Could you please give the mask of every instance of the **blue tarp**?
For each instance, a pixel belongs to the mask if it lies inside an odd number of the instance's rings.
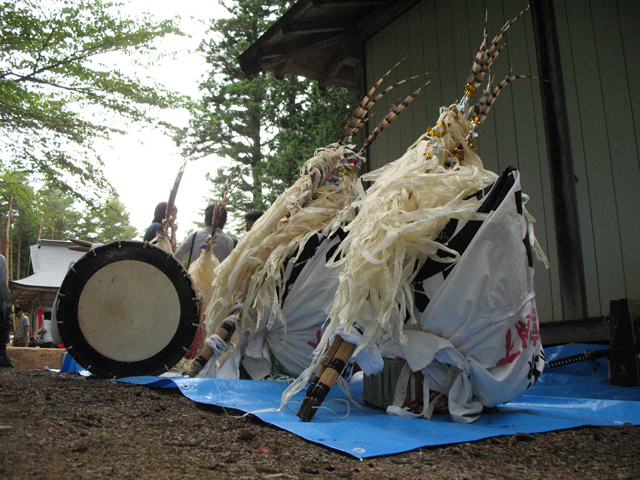
[[[302,422],[296,413],[305,392],[300,392],[288,407],[278,412],[260,412],[260,410],[277,408],[286,383],[242,380],[199,379],[176,377],[132,377],[118,380],[126,382],[156,387],[177,387],[186,396],[196,402],[251,412],[263,420],[309,440],[361,458],[399,453],[423,447],[477,440],[494,436],[544,432],[588,425],[613,426],[627,424],[640,425],[640,387],[614,387],[609,385],[606,358],[594,365],[584,362],[546,370],[535,385],[524,395],[506,405],[499,406],[499,413],[485,414],[473,424],[457,424],[451,421],[448,415],[434,415],[431,420],[402,418],[388,415],[383,411],[366,406],[362,401],[362,383],[352,386],[351,395],[363,408],[347,407],[346,397],[336,386],[322,405],[329,409],[320,409],[310,423]],[[582,353],[587,349],[596,350],[607,346],[579,345],[546,348],[547,360]]]

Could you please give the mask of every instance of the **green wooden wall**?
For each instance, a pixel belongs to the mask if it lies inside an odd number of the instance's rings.
[[[555,4],[577,188],[589,317],[605,316],[609,310],[609,301],[621,298],[640,298],[640,173],[638,148],[640,133],[640,58],[637,52],[640,42],[640,3],[635,0],[557,0]],[[527,6],[527,1],[473,0],[424,0],[384,30],[368,41],[366,47],[366,81],[369,86],[399,61],[405,59],[391,74],[387,84],[418,74],[427,74],[388,94],[375,108],[377,115],[370,121],[371,127],[395,104],[426,80],[430,81],[413,104],[370,147],[370,170],[398,158],[431,125],[435,124],[440,106],[448,106],[462,95],[473,55],[481,43],[485,24],[490,41],[504,24]],[[511,165],[521,170],[523,191],[532,198],[526,206],[536,219],[535,233],[550,261],[550,270],[536,262],[536,291],[541,321],[563,320],[561,305],[556,245],[549,171],[540,97],[539,79],[523,79],[509,85],[499,97],[486,123],[478,128],[478,152],[486,167],[498,173]],[[507,45],[491,70],[498,82],[510,72],[544,78],[537,70],[531,13],[527,11],[511,28],[506,37]]]

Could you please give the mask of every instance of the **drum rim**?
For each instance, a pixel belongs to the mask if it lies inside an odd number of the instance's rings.
[[[109,243],[95,248],[87,253],[72,265],[64,279],[58,293],[57,324],[61,338],[67,350],[76,361],[92,373],[103,378],[117,378],[146,375],[155,376],[167,371],[178,363],[188,351],[196,335],[199,325],[199,300],[188,272],[174,256],[147,242],[124,240]],[[148,358],[132,362],[126,362],[112,359],[98,352],[84,337],[79,324],[78,313],[79,302],[84,287],[93,275],[104,267],[123,260],[137,260],[152,265],[165,274],[172,284],[178,296],[180,307],[180,317],[177,330],[170,342],[158,353]]]

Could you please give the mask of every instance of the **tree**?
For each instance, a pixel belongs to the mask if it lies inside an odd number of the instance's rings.
[[[38,237],[41,213],[39,196],[29,184],[29,175],[23,171],[8,171],[0,168],[0,229],[1,233],[0,238],[0,252],[6,257],[9,279],[20,278],[26,275],[29,261],[29,246],[35,243]]]
[[[69,193],[52,188],[47,188],[40,192],[42,198],[41,231],[39,238],[66,240],[76,238],[95,243],[106,243],[117,240],[126,240],[138,237],[138,231],[130,223],[130,216],[117,194],[113,193],[103,202],[89,205],[79,202]]]
[[[201,156],[215,154],[233,160],[233,166],[219,169],[210,179],[213,183],[212,199],[217,200],[228,183],[234,184],[229,211],[239,210],[266,209],[272,200],[298,177],[301,164],[312,155],[314,149],[335,141],[348,117],[354,94],[339,88],[319,89],[315,83],[293,76],[287,76],[282,80],[277,80],[270,71],[247,78],[240,68],[237,56],[249,47],[292,2],[283,0],[271,0],[259,2],[251,0],[237,0],[222,2],[229,13],[229,17],[215,21],[210,30],[212,37],[200,45],[211,68],[210,76],[200,85],[203,95],[197,114],[190,123],[190,142],[198,145],[197,152]]]
[[[54,186],[43,187],[37,190],[32,187],[33,182],[27,173],[20,171],[11,171],[0,168],[0,251],[7,259],[9,275],[11,279],[22,278],[27,275],[30,255],[29,247],[36,244],[38,239],[68,240],[72,238],[77,238],[93,242],[105,243],[116,240],[136,238],[139,234],[129,222],[129,214],[115,193],[105,201],[89,205],[77,200],[73,195]]]
[[[38,238],[57,240],[67,240],[76,236],[74,227],[81,221],[81,215],[75,206],[73,196],[67,192],[61,190],[54,186],[47,186],[39,191],[39,195],[41,199],[41,209],[40,226]]]
[[[148,54],[150,62],[155,49],[153,40],[171,34],[182,34],[172,20],[155,22],[147,15],[134,19],[119,18],[118,8],[123,4],[98,0],[16,0],[1,2],[0,7],[0,150],[3,166],[33,172],[40,181],[81,196],[100,191],[110,192],[110,188],[102,173],[102,164],[92,147],[92,140],[108,137],[110,133],[121,131],[112,125],[115,117],[129,121],[157,123],[153,113],[160,109],[184,105],[185,99],[154,84],[146,84],[99,60],[115,55]]]
[[[130,224],[130,217],[124,204],[119,200],[118,196],[115,194],[108,198],[104,203],[98,207],[90,208],[83,215],[83,220],[76,226],[75,233],[77,237],[88,241],[95,242],[106,243],[118,240],[122,240],[133,239],[139,236],[137,229]]]
[[[266,105],[268,118],[273,122],[276,132],[268,144],[264,173],[265,195],[268,203],[272,203],[279,194],[295,182],[299,178],[301,165],[313,155],[316,149],[337,141],[351,112],[356,99],[356,93],[339,87],[329,86],[324,89],[319,88],[317,83],[287,75],[278,85],[285,83],[286,87],[273,89],[269,92],[270,98]]]

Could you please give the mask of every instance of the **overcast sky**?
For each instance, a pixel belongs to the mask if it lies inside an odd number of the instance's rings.
[[[126,136],[117,136],[100,147],[100,154],[105,164],[105,172],[108,179],[117,190],[130,215],[131,224],[142,233],[151,222],[155,205],[162,201],[167,201],[182,161],[180,153],[171,140],[152,128],[146,128],[138,131],[130,131]],[[172,18],[177,14],[182,17],[181,29],[194,37],[190,39],[181,37],[163,40],[163,47],[179,51],[176,60],[164,60],[161,64],[145,73],[170,89],[198,97],[198,85],[207,68],[202,55],[195,51],[204,35],[211,18],[218,18],[225,13],[216,0],[183,0],[178,2],[166,0],[131,0],[122,11],[133,15],[146,11],[151,12],[156,19]],[[200,212],[204,209],[203,198],[208,193],[208,186],[204,178],[206,172],[213,172],[223,164],[221,159],[211,156],[188,164],[181,182],[176,201],[178,208],[178,243],[184,239],[188,230],[195,227],[193,221],[202,221]],[[174,112],[171,120],[179,120],[179,126],[187,126],[188,115]],[[130,65],[123,65],[125,71]],[[205,26],[199,21],[205,20]],[[187,50],[194,50],[190,55]]]

